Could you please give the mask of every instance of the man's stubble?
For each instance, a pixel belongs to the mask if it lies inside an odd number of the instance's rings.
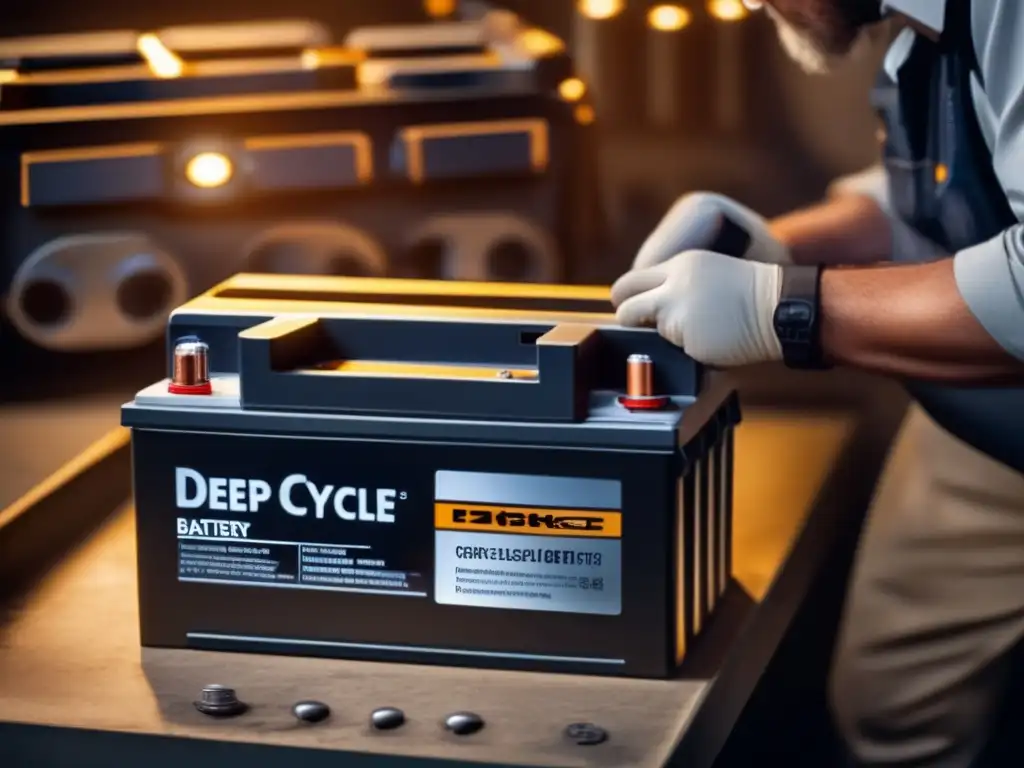
[[[767,3],[764,8],[776,26],[781,44],[789,56],[806,72],[813,74],[828,74],[836,71],[842,67],[870,56],[877,50],[879,45],[889,42],[894,34],[891,24],[880,22],[864,23],[856,27],[829,29],[829,37],[819,37],[809,30],[800,28],[792,22],[779,10]]]

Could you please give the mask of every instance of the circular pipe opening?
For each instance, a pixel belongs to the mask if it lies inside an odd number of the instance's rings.
[[[355,249],[343,247],[333,248],[325,255],[322,249],[314,243],[306,243],[295,240],[284,240],[267,243],[253,251],[248,258],[248,269],[259,273],[280,274],[331,275],[358,277],[371,277],[379,275],[379,271],[374,261]]]
[[[376,277],[376,272],[360,254],[353,252],[339,251],[327,258],[327,272],[332,275],[358,277]]]
[[[534,253],[532,248],[517,238],[505,238],[493,245],[488,252],[488,272],[494,280],[505,282],[519,282],[528,280],[533,272]]]
[[[263,273],[315,274],[318,272],[308,255],[309,249],[302,244],[291,240],[267,242],[250,254],[248,268],[253,271]]]
[[[48,279],[36,279],[28,282],[23,289],[19,298],[20,309],[26,318],[37,326],[55,326],[67,321],[71,314],[72,308],[72,298],[64,285],[57,281]]]
[[[159,270],[147,270],[130,275],[121,281],[117,288],[116,295],[117,306],[124,315],[136,321],[146,321],[167,312],[173,295],[173,285],[170,277],[166,272]]]
[[[441,279],[445,276],[447,259],[450,248],[449,244],[443,237],[427,237],[413,244],[403,255],[396,269],[399,277],[421,279]]]

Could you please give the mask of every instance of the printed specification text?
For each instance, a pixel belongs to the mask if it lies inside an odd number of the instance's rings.
[[[296,543],[275,541],[233,541],[181,536],[178,542],[179,581],[214,582],[256,586],[260,585],[345,591],[396,593],[423,596],[422,575],[392,568],[386,560],[377,556],[367,547],[351,547],[327,544]]]

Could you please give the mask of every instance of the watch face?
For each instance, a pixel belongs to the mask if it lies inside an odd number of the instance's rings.
[[[814,306],[806,301],[795,299],[788,299],[783,301],[778,305],[774,314],[774,322],[776,335],[784,345],[804,345],[809,343],[814,316]]]
[[[805,327],[812,322],[814,314],[814,308],[809,302],[798,300],[785,300],[778,305],[775,314],[775,320],[776,324],[788,327]]]

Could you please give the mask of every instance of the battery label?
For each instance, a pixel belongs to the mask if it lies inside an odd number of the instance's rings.
[[[242,478],[212,474],[190,467],[174,467],[174,495],[178,577],[180,581],[427,597],[430,572],[416,564],[419,559],[404,542],[409,540],[408,492],[400,489],[343,485],[335,479],[337,472],[327,468],[301,473],[266,473],[261,477]]]
[[[435,474],[435,601],[443,604],[523,610],[614,615],[621,614],[621,483],[613,480],[469,472],[442,470]]]

